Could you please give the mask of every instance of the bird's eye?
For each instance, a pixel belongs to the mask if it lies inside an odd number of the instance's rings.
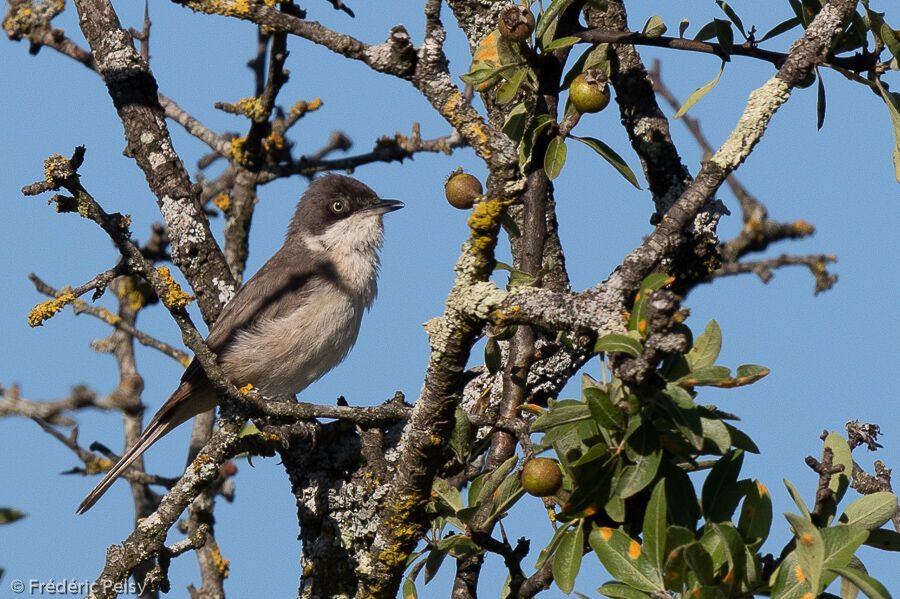
[[[335,200],[330,206],[331,212],[336,215],[343,214],[346,210],[346,206],[345,202],[339,200]]]

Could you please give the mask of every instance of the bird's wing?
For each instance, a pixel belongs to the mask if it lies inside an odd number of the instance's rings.
[[[213,352],[220,354],[238,332],[249,329],[262,320],[281,318],[290,314],[310,301],[313,290],[321,286],[334,283],[336,275],[333,265],[325,260],[304,266],[288,255],[282,255],[279,260],[271,259],[245,283],[226,305],[213,325],[207,338],[207,343]],[[283,247],[276,256],[284,252]]]

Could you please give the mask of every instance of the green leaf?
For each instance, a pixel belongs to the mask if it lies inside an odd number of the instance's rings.
[[[0,508],[0,525],[4,524],[8,524],[16,521],[25,517],[26,513],[14,508],[6,507],[4,508]]]
[[[807,519],[812,519],[809,510],[795,486],[786,479],[782,479],[785,485],[795,503],[802,513]]]
[[[582,394],[588,405],[591,414],[595,422],[601,427],[605,429],[624,430],[624,416],[621,409],[612,403],[606,391],[595,387],[588,387],[583,390]]]
[[[598,139],[591,137],[581,137],[570,135],[569,137],[583,143],[592,149],[608,162],[634,186],[638,189],[641,189],[636,177],[632,171],[618,153]]]
[[[511,506],[523,496],[525,492],[518,474],[511,474],[501,483],[494,495],[492,509],[489,517],[489,521],[498,517],[508,510]]]
[[[652,492],[644,515],[642,532],[643,550],[657,569],[661,570],[665,564],[666,552],[666,521],[667,507],[665,483],[665,479],[659,479]]]
[[[718,419],[700,417],[704,438],[712,443],[717,451],[713,452],[710,447],[708,450],[712,453],[716,453],[723,456],[731,447],[731,436],[729,431],[724,422]]]
[[[519,146],[520,167],[524,167],[530,162],[535,141],[544,129],[555,122],[548,114],[540,114],[535,117],[530,124],[523,135],[523,139]]]
[[[467,492],[467,505],[473,507],[477,505],[481,498],[481,492],[484,487],[485,482],[488,480],[490,473],[482,473],[474,479],[469,484]]]
[[[866,539],[869,535],[869,531],[846,525],[838,525],[819,530],[824,541],[825,551],[824,568],[828,569],[848,567],[856,550]],[[827,587],[835,578],[834,574],[826,572],[823,578],[823,587]]]
[[[801,599],[804,597],[815,597],[812,593],[808,578],[804,576],[797,576],[797,572],[799,565],[796,549],[786,556],[777,570],[771,592],[771,596],[778,599]]]
[[[521,102],[510,111],[502,128],[503,133],[507,135],[514,143],[518,144],[522,139],[525,131],[525,127],[528,119],[528,111],[525,102]]]
[[[666,492],[670,522],[691,531],[695,529],[700,516],[700,509],[693,483],[687,473],[667,459],[660,467],[660,476],[666,480]],[[670,526],[669,533],[670,538],[673,531]]]
[[[575,524],[580,524],[580,521],[576,520],[565,524],[556,529],[553,536],[547,546],[542,549],[535,565],[535,569],[540,569],[546,561],[556,550],[563,536],[568,529]]]
[[[402,588],[402,595],[403,599],[418,599],[418,595],[416,589],[414,581],[408,577],[404,581]]]
[[[625,500],[621,497],[614,495],[605,504],[604,509],[607,515],[615,522],[624,522],[626,515],[626,507]]]
[[[621,498],[626,499],[634,495],[642,490],[653,481],[659,468],[662,457],[662,451],[658,449],[645,455],[640,455],[634,464],[626,466],[617,481],[614,493]]]
[[[668,30],[662,19],[659,15],[652,15],[645,24],[642,30],[642,34],[650,38],[655,38],[664,34]]]
[[[715,20],[708,23],[701,27],[697,34],[695,35],[694,40],[699,41],[705,41],[712,38],[716,36],[716,22]]]
[[[610,582],[603,585],[597,589],[598,592],[608,597],[615,599],[647,599],[651,596],[646,593],[635,589],[622,583]]]
[[[781,22],[770,30],[759,39],[759,43],[772,38],[788,31],[799,25],[800,25],[800,18],[794,17]]]
[[[747,434],[726,422],[724,423],[730,434],[731,438],[731,443],[735,448],[742,449],[750,453],[759,454],[760,450],[753,441]]]
[[[890,599],[891,595],[881,583],[866,574],[850,568],[832,568],[833,571],[852,582],[855,585],[870,599]]]
[[[754,383],[755,382],[768,375],[771,371],[766,367],[753,364],[748,364],[737,367],[735,375],[735,386],[742,386]]]
[[[661,571],[655,567],[650,558],[642,551],[642,546],[621,530],[595,526],[589,536],[589,544],[597,554],[601,562],[608,572],[619,581],[635,589],[648,592],[665,590]]]
[[[822,589],[822,577],[825,554],[825,546],[819,529],[808,519],[800,515],[785,513],[785,518],[790,522],[796,537],[795,551],[798,559],[798,563],[809,583],[816,597]]]
[[[744,578],[746,562],[745,559],[746,547],[740,534],[730,522],[721,524],[712,522],[711,527],[717,537],[719,542],[725,553],[725,555],[732,580],[739,581]]]
[[[495,68],[481,68],[459,76],[463,82],[474,86],[499,76],[499,72],[505,67],[499,67]]]
[[[718,357],[720,353],[722,344],[722,337],[721,330],[718,324],[715,320],[711,320],[706,326],[704,333],[699,336],[695,341],[693,346],[686,356],[692,371],[714,365],[715,361]]]
[[[720,458],[710,471],[703,485],[701,495],[701,509],[708,522],[718,522],[730,520],[742,496],[737,480],[743,461],[743,452],[738,449]]]
[[[897,512],[898,506],[897,496],[890,492],[882,491],[861,497],[849,505],[839,519],[840,523],[853,525],[868,530],[873,530],[879,528]]]
[[[579,523],[562,536],[555,554],[552,569],[553,578],[558,587],[566,594],[571,593],[574,587],[574,583],[581,566],[584,544],[584,535],[583,524]]]
[[[688,387],[710,385],[715,385],[732,380],[730,369],[722,366],[707,366],[695,370],[674,382],[683,387]]]
[[[875,83],[885,102],[887,104],[891,120],[895,143],[893,150],[893,160],[895,171],[895,178],[900,183],[900,94],[893,92],[888,92],[877,78]]]
[[[555,179],[560,173],[565,163],[567,154],[567,149],[565,144],[565,140],[561,137],[554,137],[548,144],[544,158],[544,170],[550,180]]]
[[[712,558],[704,546],[698,542],[692,542],[684,547],[684,557],[686,562],[701,585],[706,585],[710,586],[716,583]]]
[[[594,514],[600,511],[609,500],[611,483],[615,467],[608,463],[593,461],[578,468],[577,483],[573,492],[562,508],[561,517],[566,520]]]
[[[425,568],[424,581],[426,584],[436,575],[449,551],[449,547],[443,546],[445,547],[433,547],[429,553],[425,561]]]
[[[601,442],[592,446],[573,463],[571,465],[574,467],[580,466],[590,462],[610,455],[610,451],[606,444]]]
[[[542,49],[546,52],[549,52],[558,49],[562,48],[569,47],[581,41],[580,38],[572,36],[563,36],[565,37],[556,38],[549,44]]]
[[[895,59],[900,59],[900,40],[898,40],[897,32],[895,31],[885,23],[882,23],[880,29],[882,40]]]
[[[744,499],[738,524],[738,529],[748,545],[755,549],[759,548],[768,536],[773,518],[772,500],[767,488],[758,480],[754,480]]]
[[[551,428],[592,418],[590,410],[586,403],[566,399],[565,403],[561,402],[554,404],[548,412],[540,416],[534,420],[531,426],[531,432],[540,432],[545,431]]]
[[[612,333],[599,338],[594,345],[594,352],[597,353],[605,352],[609,353],[616,352],[622,352],[637,358],[643,351],[643,346],[640,341],[626,335]]]
[[[733,32],[731,23],[725,20],[718,19],[714,19],[717,40],[727,60],[731,55],[733,48]]]
[[[743,24],[741,20],[731,7],[725,2],[721,0],[715,0],[718,5],[728,17],[737,27],[742,36],[746,39],[747,38]]]
[[[529,68],[520,68],[507,78],[507,80],[497,86],[496,97],[497,102],[502,105],[507,104],[515,98],[528,73]]]
[[[900,533],[892,530],[884,529],[880,529],[871,530],[864,544],[886,551],[891,551],[900,552]]]
[[[817,103],[816,107],[817,113],[817,131],[823,127],[826,110],[826,99],[825,90],[821,74],[817,66],[816,68],[817,80]]]
[[[823,448],[830,448],[832,453],[832,464],[845,466],[843,472],[832,474],[829,486],[835,494],[834,498],[835,503],[839,503],[848,488],[853,467],[853,462],[850,448],[843,436],[836,432],[831,432],[825,438]]]
[[[449,444],[451,449],[460,461],[464,461],[470,450],[474,439],[475,429],[470,422],[466,413],[462,408],[457,407],[455,412],[454,429]]]
[[[498,341],[494,338],[489,337],[486,343],[484,353],[484,359],[485,365],[490,374],[496,374],[501,369],[502,353]]]
[[[675,114],[673,118],[677,119],[687,113],[689,109],[701,99],[716,86],[724,69],[725,63],[723,60],[718,73],[714,79],[708,83],[702,86],[690,94],[688,98]]]
[[[564,10],[573,0],[553,0],[547,8],[539,16],[537,20],[535,33],[536,39],[541,40],[548,29],[560,12]]]
[[[646,304],[652,292],[660,289],[669,283],[674,279],[663,273],[656,272],[649,275],[642,281],[634,300],[628,325],[629,331],[637,331],[642,339],[648,335],[646,316]]]
[[[432,493],[435,495],[455,512],[463,508],[463,503],[462,498],[458,490],[452,486],[445,480],[436,476],[432,488]]]
[[[658,406],[668,414],[677,430],[695,450],[700,451],[704,445],[702,425],[698,408],[693,402],[687,392],[673,384],[669,384],[663,392],[663,397],[658,402]],[[688,398],[683,397],[682,394]]]

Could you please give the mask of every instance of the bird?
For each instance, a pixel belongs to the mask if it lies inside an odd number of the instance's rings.
[[[300,199],[288,227],[282,247],[237,291],[211,326],[206,342],[228,380],[239,387],[251,384],[264,396],[295,395],[344,360],[357,339],[363,312],[370,308],[377,294],[378,254],[383,242],[383,215],[403,207],[403,201],[380,198],[372,189],[353,177],[331,174],[313,180]],[[216,390],[195,357],[187,367],[176,390],[153,417],[139,439],[120,458],[76,509],[80,515],[90,509],[115,481],[149,447],[180,424],[217,406]]]

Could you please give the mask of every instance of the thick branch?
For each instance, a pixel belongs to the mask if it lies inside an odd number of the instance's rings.
[[[209,322],[213,321],[221,308],[223,292],[233,292],[234,282],[223,256],[210,231],[208,221],[200,209],[190,179],[174,149],[165,122],[165,115],[159,103],[156,82],[146,62],[134,48],[130,34],[124,30],[108,0],[76,0],[80,25],[90,46],[98,71],[103,78],[125,129],[127,152],[143,171],[167,224],[172,243],[172,260],[182,271],[194,290],[203,316]]]

